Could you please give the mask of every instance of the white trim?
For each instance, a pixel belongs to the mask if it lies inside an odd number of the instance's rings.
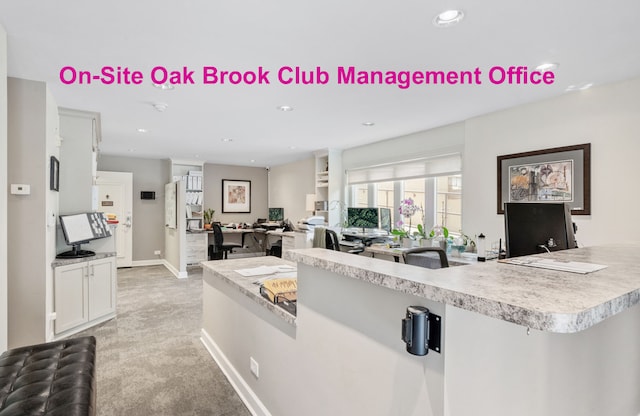
[[[154,266],[157,265],[165,265],[165,260],[163,259],[153,259],[149,260],[143,260],[133,261],[132,263],[132,267]]]
[[[266,407],[230,362],[221,350],[209,335],[204,328],[201,331],[201,340],[203,344],[226,377],[232,386],[252,415],[257,416],[272,416]]]
[[[181,272],[175,268],[172,264],[165,259],[163,261],[164,266],[176,277],[179,278],[188,278],[188,274],[186,271],[182,272]]]
[[[117,312],[115,311],[104,316],[93,320],[68,330],[57,334],[54,334],[52,339],[47,339],[47,342],[51,341],[55,341],[66,338],[70,336],[78,333],[102,323],[109,321],[117,316]]]

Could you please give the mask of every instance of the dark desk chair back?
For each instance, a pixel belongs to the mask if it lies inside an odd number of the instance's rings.
[[[326,248],[330,250],[340,251],[340,246],[338,237],[336,232],[332,230],[328,229],[325,230]]]
[[[449,267],[448,261],[445,250],[439,247],[418,247],[405,251],[403,254],[404,263],[406,264],[418,266],[432,269]]]
[[[325,241],[327,249],[338,251],[342,251],[340,247],[340,240],[336,232],[330,229],[326,229],[326,233],[325,235],[326,241]],[[346,252],[353,254],[358,254],[364,251],[364,247],[360,247],[362,248],[351,249]]]
[[[213,223],[212,227],[214,238],[214,244],[209,246],[209,256],[210,260],[218,260],[223,258],[226,259],[228,258],[228,252],[233,252],[233,248],[241,248],[242,246],[236,243],[224,243],[224,236],[220,224]]]

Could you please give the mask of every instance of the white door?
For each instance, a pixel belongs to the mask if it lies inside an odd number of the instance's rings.
[[[132,194],[132,173],[128,172],[117,172],[97,171],[97,177],[96,184],[98,188],[98,211],[115,214],[119,222],[116,231],[117,267],[131,267],[132,265]]]

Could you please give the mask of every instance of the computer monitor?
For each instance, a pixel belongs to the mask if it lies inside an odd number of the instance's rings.
[[[284,219],[284,209],[282,208],[270,208],[268,209],[269,215],[269,221],[283,221]]]
[[[378,208],[359,208],[351,207],[347,209],[347,227],[353,227],[362,228],[364,233],[365,228],[374,229],[378,228],[379,221],[378,212]]]
[[[380,224],[380,228],[390,233],[392,228],[391,209],[387,208],[379,208]]]
[[[507,258],[542,253],[547,251],[555,251],[576,248],[575,231],[571,216],[570,206],[565,203],[505,203],[505,229]]]
[[[59,221],[61,226],[65,241],[68,245],[72,246],[72,250],[58,254],[56,258],[77,258],[95,255],[94,251],[82,250],[80,246],[93,240],[109,237],[112,235],[105,216],[100,212],[92,212],[86,213],[59,216]]]

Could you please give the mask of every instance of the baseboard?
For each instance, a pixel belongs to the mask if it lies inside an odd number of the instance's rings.
[[[188,278],[188,274],[186,271],[182,272],[178,270],[170,263],[165,259],[162,264],[176,277],[179,278]]]
[[[249,410],[252,415],[257,416],[271,416],[271,414],[246,382],[229,361],[224,354],[206,331],[205,329],[201,329],[201,341],[214,360],[218,365],[240,398]]]
[[[164,265],[165,261],[164,259],[154,259],[150,260],[145,260],[133,261],[132,263],[132,267],[154,266],[159,265]]]

